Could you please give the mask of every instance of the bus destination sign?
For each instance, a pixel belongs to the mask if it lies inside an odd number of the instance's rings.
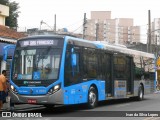
[[[39,46],[52,45],[57,45],[58,40],[57,42],[57,40],[29,40],[27,41],[20,41],[20,43],[21,47],[32,46]]]

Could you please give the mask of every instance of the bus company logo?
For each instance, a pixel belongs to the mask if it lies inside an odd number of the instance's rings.
[[[2,117],[11,117],[11,112],[2,112]]]
[[[22,83],[27,84],[28,84],[28,81],[25,81]]]

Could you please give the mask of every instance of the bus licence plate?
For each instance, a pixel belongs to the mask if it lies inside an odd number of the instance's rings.
[[[28,103],[31,104],[36,104],[37,102],[37,100],[35,99],[28,99]]]

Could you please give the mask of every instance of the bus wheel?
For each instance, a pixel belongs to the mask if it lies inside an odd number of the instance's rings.
[[[143,90],[142,85],[140,85],[138,91],[138,95],[137,100],[141,101],[142,99],[143,101],[144,95],[144,94]]]
[[[89,90],[88,97],[88,108],[92,109],[96,107],[97,105],[97,100],[98,96],[97,98],[97,92],[95,88],[91,86]]]

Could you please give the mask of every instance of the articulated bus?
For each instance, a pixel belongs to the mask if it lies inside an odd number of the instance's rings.
[[[147,53],[129,49],[125,47],[107,44],[105,43],[85,40],[74,37],[62,35],[40,35],[38,36],[32,36],[20,39],[17,42],[13,58],[12,64],[10,82],[11,80],[11,97],[13,103],[32,104],[40,104],[45,106],[64,105],[71,105],[76,104],[87,103],[88,108],[93,108],[97,105],[98,101],[114,99],[129,98],[134,97],[138,100],[143,100],[145,94],[153,93],[155,89],[155,74],[154,65],[155,55]]]

